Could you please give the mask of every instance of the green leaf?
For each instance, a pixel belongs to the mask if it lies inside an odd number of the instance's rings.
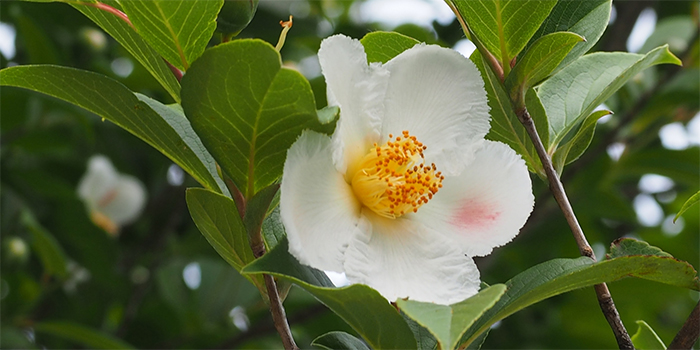
[[[281,221],[280,210],[278,205],[275,209],[273,209],[263,222],[262,227],[263,238],[264,238],[266,244],[266,248],[269,250],[273,249],[277,244],[283,240],[286,235],[286,230],[285,232],[284,226]]]
[[[509,92],[512,101],[520,101],[524,102],[525,92],[532,87],[545,78],[553,71],[576,44],[584,40],[582,37],[574,33],[566,32],[559,32],[546,35],[538,39],[525,53],[518,61],[511,72],[505,80],[505,87]]]
[[[677,184],[685,184],[688,186],[698,186],[698,170],[700,167],[700,148],[696,147],[691,147],[684,150],[670,150],[659,147],[641,149],[635,152],[624,154],[609,172],[611,180],[624,179],[631,177],[635,177],[635,181],[641,176],[648,173],[652,173],[669,177],[673,179]]]
[[[435,350],[438,348],[438,344],[437,340],[433,334],[414,320],[402,312],[401,314],[413,334],[417,344],[417,349],[422,350]]]
[[[648,255],[672,258],[672,255],[664,251],[657,247],[650,245],[646,242],[630,238],[620,238],[613,242],[610,247],[610,251],[606,256],[607,260],[624,256],[641,255]]]
[[[100,74],[64,67],[39,65],[41,66],[17,66],[0,70],[0,85],[13,86],[28,89],[55,97],[85,109],[114,123],[138,137],[172,160],[204,186],[215,191],[226,188],[219,184],[211,156],[202,146],[186,119],[172,109],[142,95],[136,95],[119,82]]]
[[[641,350],[665,350],[666,346],[660,338],[654,331],[645,321],[641,320],[637,320],[638,329],[636,333],[630,337],[635,348]]]
[[[618,52],[612,53],[599,52],[584,56],[552,76],[539,87],[538,94],[548,116],[550,125],[550,152],[554,149],[570,131],[579,125],[598,106],[604,102],[630,79],[643,70],[654,65],[665,63],[680,64],[681,62],[669,51],[667,45],[655,49],[645,55]]]
[[[498,284],[487,288],[481,291],[477,294],[461,302],[447,306],[431,303],[400,299],[396,302],[398,307],[408,316],[415,320],[421,325],[429,330],[437,339],[442,349],[452,349],[456,348],[461,337],[473,323],[476,320],[487,310],[492,307],[505,292],[506,286],[502,284]]]
[[[696,31],[696,26],[693,17],[689,16],[675,16],[662,19],[657,23],[653,33],[646,40],[640,50],[640,52],[646,52],[656,47],[667,43],[671,51],[675,53],[683,53],[691,43],[690,41],[693,37]]]
[[[142,37],[138,35],[134,29],[121,19],[114,15],[105,11],[90,6],[73,3],[71,5],[81,12],[104,30],[118,42],[139,62],[143,65],[164,88],[176,102],[180,103],[180,85],[179,83],[160,55],[152,48],[148,44]],[[111,5],[116,5],[114,0],[106,0],[101,2]]]
[[[319,132],[322,132],[327,135],[332,135],[335,130],[336,125],[340,115],[340,108],[337,106],[327,106],[317,111],[317,116],[318,120],[321,125],[321,129],[319,129]]]
[[[190,64],[202,54],[213,34],[216,27],[216,18],[223,4],[223,0],[194,1],[186,0],[156,0],[138,1],[131,0],[119,2],[139,33],[163,58],[178,68],[185,71],[189,68]]]
[[[40,225],[29,211],[25,209],[21,214],[21,221],[29,232],[31,236],[30,244],[33,249],[41,261],[45,274],[56,277],[60,279],[64,279],[68,276],[67,269],[67,260],[64,251],[58,242],[45,228]]]
[[[331,282],[323,272],[300,264],[297,260],[288,253],[288,242],[285,238],[274,249],[252,263],[244,267],[241,273],[246,274],[271,274],[291,281],[310,293],[345,321],[366,340],[370,347],[377,349],[416,349],[416,344],[412,334],[406,323],[396,309],[383,297],[376,291],[365,285],[356,284],[341,288],[334,288]]]
[[[103,332],[74,323],[59,321],[43,322],[35,324],[33,327],[36,332],[48,334],[68,340],[92,349],[135,349],[132,345]]]
[[[563,31],[572,32],[578,34],[583,37],[586,41],[577,43],[562,61],[556,71],[566,66],[584,54],[594,46],[598,41],[607,27],[609,21],[612,4],[612,0],[588,0],[584,1],[574,0],[559,0],[542,24],[539,29],[530,40],[528,47],[541,37],[554,32]]]
[[[552,158],[553,165],[558,173],[561,174],[565,165],[570,164],[581,156],[589,146],[593,138],[598,120],[604,116],[612,114],[612,112],[605,110],[599,110],[588,116],[584,121],[571,139],[563,142],[556,150]]]
[[[231,178],[247,199],[251,197],[259,190],[273,183],[281,176],[287,150],[305,128],[320,129],[313,93],[307,80],[297,71],[281,67],[279,53],[269,44],[261,40],[245,39],[232,41],[207,50],[191,67],[182,80],[183,108],[192,125],[225,174]]]
[[[370,350],[370,348],[361,340],[347,333],[339,331],[335,331],[326,333],[318,337],[312,341],[311,345],[324,349],[335,350]]]
[[[476,65],[484,79],[485,87],[488,99],[488,103],[491,108],[491,127],[486,137],[487,139],[506,143],[518,153],[522,156],[531,172],[544,174],[542,166],[535,149],[525,129],[520,122],[514,112],[509,98],[498,79],[489,68],[479,52],[475,51],[470,58]]]
[[[677,214],[674,218],[674,222],[686,211],[692,206],[700,201],[700,191],[698,191],[687,200],[683,205]]]
[[[576,289],[601,283],[611,282],[627,277],[635,277],[698,291],[700,287],[696,271],[690,264],[672,258],[660,256],[623,256],[595,263],[587,257],[582,257],[575,259],[555,259],[535,266],[523,272],[506,282],[507,290],[503,297],[477,321],[466,333],[464,338],[468,339],[467,343],[471,343],[483,332],[496,322],[530,305],[550,297]]]
[[[279,189],[279,184],[273,184],[261,190],[246,203],[246,208],[243,222],[248,234],[249,239],[252,235],[256,235],[261,232],[263,221],[267,215],[270,206]]]
[[[517,56],[525,46],[555,5],[557,0],[449,0],[455,4],[457,9],[471,30],[492,54],[502,62],[509,63],[512,58]]]
[[[227,197],[205,189],[189,188],[186,192],[186,199],[189,210],[194,222],[200,231],[221,257],[237,270],[241,271],[242,267],[255,260],[248,242],[248,238],[245,227],[238,213],[234,201]]]
[[[408,36],[394,32],[384,32],[379,31],[366,34],[360,41],[364,48],[367,56],[368,63],[377,62],[385,63],[404,51],[411,48],[420,42],[419,41]]]

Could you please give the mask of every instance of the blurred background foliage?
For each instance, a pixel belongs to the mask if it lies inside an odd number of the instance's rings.
[[[4,86],[0,92],[0,202],[2,253],[0,296],[1,348],[89,348],[127,343],[136,348],[281,348],[267,308],[254,287],[221,259],[194,226],[185,206],[184,188],[198,184],[158,152],[120,128],[74,106],[34,93]],[[593,50],[643,52],[667,42],[684,66],[659,65],[636,77],[604,104],[616,114],[600,120],[592,145],[583,157],[565,169],[562,179],[585,233],[600,258],[613,240],[624,236],[642,239],[699,268],[699,207],[694,207],[673,225],[672,217],[700,185],[700,84],[697,1],[615,1],[609,28]],[[337,32],[358,38],[373,30],[394,30],[427,42],[455,48],[467,55],[473,49],[445,4],[427,0],[364,0],[261,1],[256,16],[239,37],[256,37],[276,44],[280,30],[279,21],[294,14],[294,26],[281,53],[286,65],[298,68],[311,82],[319,108],[325,106],[325,85],[315,56],[322,39]],[[44,63],[73,67],[109,75],[134,90],[167,103],[173,102],[153,78],[122,47],[76,10],[65,4],[0,1],[0,67]],[[599,307],[592,287],[551,298],[505,319],[493,328],[483,348],[614,348],[616,343]],[[558,257],[577,258],[579,251],[545,183],[533,176],[536,206],[531,218],[514,242],[477,261],[485,283],[501,283],[531,266]],[[91,155],[106,154],[119,171],[138,177],[147,187],[148,202],[140,218],[113,237],[94,225],[75,191]],[[608,285],[630,334],[636,331],[635,320],[645,320],[668,344],[699,299],[698,293],[638,279],[627,279]],[[308,348],[312,338],[332,330],[353,331],[341,320],[301,289],[292,288],[284,304],[298,345]],[[217,35],[210,44],[221,42]]]

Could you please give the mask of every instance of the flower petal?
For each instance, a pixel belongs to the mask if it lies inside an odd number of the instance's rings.
[[[356,234],[360,207],[349,184],[344,180],[343,175],[336,170],[332,162],[330,137],[306,130],[288,151],[281,187],[280,207],[282,221],[286,230],[290,246],[290,252],[302,263],[319,269],[339,272],[343,272],[343,254],[352,235]]]
[[[489,129],[489,109],[483,81],[475,65],[456,51],[433,45],[417,45],[405,51],[386,63],[385,67],[389,70],[390,78],[385,101],[385,114],[381,131],[381,140],[387,140],[389,132],[396,135],[406,130],[426,146],[425,159],[428,164],[435,163],[440,171],[447,175],[457,175],[473,158],[474,146],[483,139]]]
[[[95,155],[90,158],[88,162],[88,168],[85,174],[78,183],[78,195],[91,209],[96,207],[98,203],[107,193],[113,189],[117,182],[119,175],[108,158],[102,155]]]
[[[115,185],[100,201],[95,209],[109,218],[112,222],[118,226],[122,226],[132,222],[139,216],[146,202],[146,191],[144,185],[136,177],[125,175],[119,175]]]
[[[323,40],[318,55],[321,68],[327,84],[327,97],[329,105],[336,105],[340,107],[340,116],[333,138],[333,160],[339,172],[345,173],[348,165],[354,163],[365,155],[374,142],[378,141],[384,95],[388,79],[388,72],[379,64],[368,65],[364,49],[359,41],[342,35],[336,35]]]
[[[479,272],[472,259],[466,256],[447,239],[422,226],[420,222],[403,219],[390,219],[378,216],[366,208],[362,213],[372,227],[352,240],[346,252],[345,272],[351,283],[362,283],[374,288],[390,301],[407,297],[413,300],[438,303],[447,305],[463,300],[477,293],[480,285]]]
[[[476,159],[458,176],[444,178],[443,187],[431,201],[421,207],[411,218],[420,221],[437,232],[458,242],[462,251],[471,256],[482,256],[490,253],[493,248],[508,243],[517,235],[531,213],[534,203],[531,180],[524,161],[508,146],[499,142],[485,141],[483,147],[476,152]]]

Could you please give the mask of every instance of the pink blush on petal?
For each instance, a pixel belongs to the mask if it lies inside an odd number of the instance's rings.
[[[481,203],[472,200],[467,202],[466,202],[459,208],[455,212],[452,216],[450,223],[455,226],[462,228],[479,229],[483,229],[487,228],[499,218],[501,212],[495,210],[494,206],[489,204]]]

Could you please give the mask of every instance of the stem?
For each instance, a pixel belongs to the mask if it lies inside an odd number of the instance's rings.
[[[693,310],[681,328],[668,347],[668,349],[691,349],[700,335],[700,301]]]
[[[525,128],[533,143],[544,168],[549,184],[550,189],[553,195],[564,215],[570,227],[580,251],[581,255],[589,257],[594,261],[596,260],[595,256],[578,222],[562,184],[544,147],[538,134],[533,121],[526,108],[522,108],[517,111],[517,116]],[[605,282],[594,286],[601,310],[609,323],[614,334],[620,349],[634,349],[633,345],[628,333],[623,324],[617,311],[610,293]]]

